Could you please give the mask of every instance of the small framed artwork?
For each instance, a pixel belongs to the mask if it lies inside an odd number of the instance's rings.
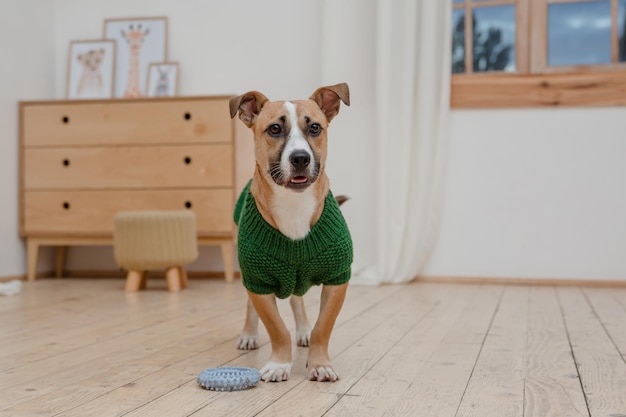
[[[67,72],[67,85],[66,98],[71,99],[104,99],[111,98],[113,94],[116,45],[115,40],[82,40],[70,42]]]
[[[149,64],[153,62],[167,62],[167,49],[168,23],[166,17],[149,17],[142,18],[106,19],[104,23],[104,38],[115,40],[117,44],[116,53],[114,97],[119,98],[137,98],[146,96],[145,88],[147,79]]]
[[[178,62],[162,62],[160,63],[151,63],[148,72],[148,78],[146,90],[146,95],[149,97],[170,97],[178,95],[178,87],[179,67]]]

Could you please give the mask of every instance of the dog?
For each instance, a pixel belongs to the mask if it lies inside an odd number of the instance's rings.
[[[329,124],[338,113],[341,102],[350,105],[348,84],[340,84],[318,88],[308,100],[272,101],[256,90],[229,99],[231,119],[238,114],[241,121],[253,131],[254,140],[255,168],[252,178],[237,200],[234,217],[238,227],[238,251],[242,280],[249,297],[246,323],[239,342],[239,348],[257,348],[257,314],[268,331],[272,350],[269,360],[260,370],[261,380],[276,382],[289,380],[291,372],[292,352],[290,334],[278,311],[276,299],[291,297],[291,304],[296,320],[296,335],[298,346],[309,346],[307,365],[307,379],[317,381],[335,381],[340,378],[331,363],[328,351],[329,340],[337,317],[343,305],[350,277],[353,255],[352,242],[347,225],[332,194],[325,170],[327,151],[327,133]],[[312,285],[322,285],[319,316],[313,328],[309,326],[302,297]]]
[[[243,329],[237,342],[237,348],[241,350],[253,350],[258,349],[258,322],[259,318],[250,299],[248,299],[246,310],[246,317]],[[307,316],[303,298],[295,295],[290,295],[290,304],[294,317],[296,325],[296,340],[297,346],[308,347],[310,338],[310,324]],[[339,195],[334,198],[340,206],[350,198],[344,195]]]

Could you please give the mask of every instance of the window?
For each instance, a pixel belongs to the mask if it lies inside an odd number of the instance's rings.
[[[497,71],[515,72],[516,68],[515,49],[516,43],[516,7],[515,0],[509,0],[504,2],[482,1],[475,0],[466,4],[461,0],[454,0],[453,17],[453,42],[452,73],[461,73]]]
[[[516,107],[598,105],[626,105],[626,0],[452,0],[452,88],[451,101],[453,107]]]

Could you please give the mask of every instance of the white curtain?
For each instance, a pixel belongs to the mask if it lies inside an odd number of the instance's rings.
[[[365,284],[398,283],[411,281],[418,275],[428,260],[436,241],[441,213],[444,165],[448,136],[451,46],[451,0],[373,0],[351,4],[357,7],[374,7],[375,37],[374,115],[376,132],[374,164],[376,170],[374,190],[376,205],[375,259],[358,267],[355,263],[353,282]],[[337,12],[346,13],[346,8],[339,9],[335,7],[331,21],[338,22]]]

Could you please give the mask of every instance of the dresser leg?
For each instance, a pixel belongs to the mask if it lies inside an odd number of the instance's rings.
[[[232,240],[226,240],[221,243],[221,247],[223,262],[224,266],[225,278],[227,282],[234,282],[234,249]]]
[[[37,266],[39,247],[39,243],[36,239],[30,238],[27,241],[27,277],[28,281],[34,281],[36,278]]]
[[[56,276],[57,278],[61,278],[63,276],[65,264],[67,250],[67,246],[57,246],[56,249]]]

